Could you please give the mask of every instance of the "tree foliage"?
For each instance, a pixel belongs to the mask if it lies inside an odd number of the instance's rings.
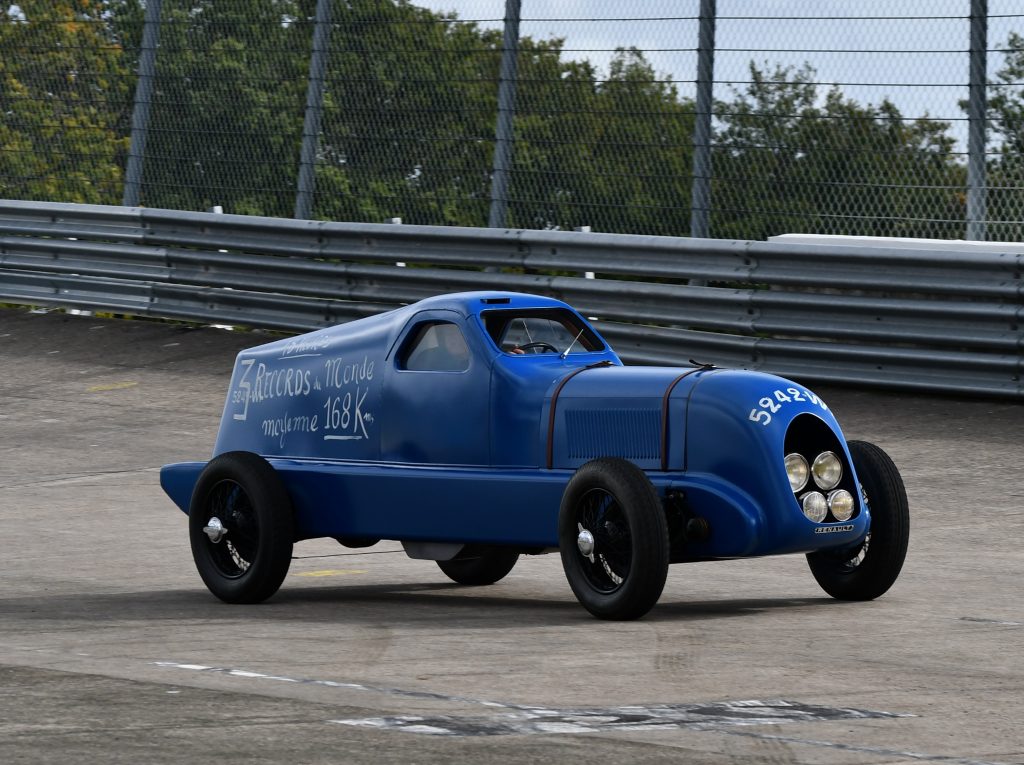
[[[123,186],[123,171],[128,143],[133,78],[126,64],[123,47],[106,15],[107,5],[101,0],[21,0],[19,4],[0,9],[0,197],[87,203],[120,203]]]
[[[813,68],[776,68],[768,74],[751,64],[751,81],[744,92],[716,106],[723,126],[716,142],[713,230],[719,235],[759,239],[783,232],[805,232],[901,236],[951,236],[962,230],[963,210],[957,194],[963,187],[963,171],[956,161],[948,124],[924,118],[908,121],[888,99],[875,106],[858,104],[833,86],[821,97]]]
[[[693,103],[680,97],[674,85],[656,72],[637,49],[618,50],[604,79],[590,63],[562,60],[560,40],[546,47],[519,61],[526,73],[517,111],[516,150],[510,206],[512,225],[533,228],[572,228],[589,225],[595,230],[657,234],[681,234],[688,229],[693,120]]]
[[[290,216],[294,208],[295,182],[311,45],[311,26],[308,22],[315,0],[165,0],[144,169],[142,201],[149,206],[182,209],[207,209],[217,204],[234,213]]]
[[[1005,47],[1005,64],[996,74],[995,80],[989,84],[988,111],[989,124],[998,141],[997,149],[987,164],[988,198],[989,226],[989,238],[1010,241],[1024,241],[1024,224],[1021,220],[1024,209],[1024,89],[1020,86],[1024,81],[1024,36],[1011,32]]]
[[[334,3],[323,118],[318,145],[314,215],[323,219],[465,225],[487,225],[502,43],[502,33],[400,0],[348,0]],[[715,104],[711,230],[715,236],[759,239],[786,231],[960,237],[963,233],[965,171],[946,122],[907,118],[890,100],[868,105],[816,84],[812,67],[750,66],[750,84]],[[294,206],[316,0],[165,0],[141,196],[148,206],[290,216]],[[605,70],[566,54],[563,40],[525,37],[520,43],[508,216],[510,226],[685,235],[689,230],[695,104],[635,49],[620,49]],[[0,197],[117,204],[122,194],[143,28],[144,0],[21,0],[0,15]],[[1017,84],[1024,80],[1024,37],[1010,35],[1005,64],[990,87],[989,117],[997,150],[989,164],[991,210],[1008,221],[1024,204],[1024,99]]]
[[[455,23],[455,15],[434,13],[405,1],[353,0],[335,9],[331,43],[317,184],[316,215],[327,219],[381,221],[399,217],[405,222],[456,225],[484,225],[494,129],[501,35],[469,23]]]

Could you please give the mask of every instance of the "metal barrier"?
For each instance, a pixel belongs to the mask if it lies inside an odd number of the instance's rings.
[[[986,252],[824,244],[713,240],[574,232],[319,222],[135,208],[0,200],[0,301],[292,330],[306,330],[369,315],[434,294],[461,290],[500,289],[540,293],[564,299],[592,318],[626,362],[679,365],[693,359],[812,380],[1023,398],[1024,244],[1020,251]]]

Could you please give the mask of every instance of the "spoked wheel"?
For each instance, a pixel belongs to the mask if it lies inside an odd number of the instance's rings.
[[[194,560],[201,577],[212,593],[222,600],[232,603],[256,603],[267,599],[278,590],[290,566],[293,542],[292,508],[286,491],[274,469],[258,455],[246,452],[228,452],[211,460],[201,474],[192,495],[189,514],[190,541]]]
[[[467,545],[456,558],[446,561],[437,561],[438,566],[444,574],[457,583],[475,586],[493,584],[505,577],[512,569],[520,556],[516,549],[492,545]]]
[[[882,449],[868,442],[850,440],[848,444],[871,518],[870,530],[864,541],[856,547],[837,550],[825,550],[806,555],[811,572],[824,591],[835,598],[845,600],[871,600],[884,594],[899,577],[908,547],[910,518],[908,502],[904,485],[898,470],[892,460]]]
[[[259,540],[259,519],[249,497],[239,484],[229,479],[224,479],[215,485],[209,494],[207,509],[210,517],[202,530],[207,537],[206,546],[211,563],[221,577],[228,579],[237,579],[244,575],[255,559]]]
[[[576,597],[586,609],[599,618],[618,620],[636,619],[647,613],[657,602],[666,581],[669,558],[669,540],[665,515],[656,492],[644,472],[628,461],[617,458],[601,458],[590,462],[580,468],[570,481],[563,496],[559,519],[559,546],[566,577]]]
[[[582,558],[580,570],[591,588],[600,593],[609,594],[621,588],[629,574],[632,560],[632,537],[628,520],[625,513],[614,496],[604,489],[594,488],[586,492],[577,504],[577,551]]]

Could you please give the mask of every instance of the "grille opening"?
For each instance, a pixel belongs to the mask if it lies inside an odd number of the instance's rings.
[[[810,466],[818,454],[830,450],[842,461],[843,475],[835,489],[845,489],[853,495],[856,509],[850,521],[856,519],[860,512],[860,491],[854,481],[851,466],[839,439],[829,426],[817,416],[809,413],[803,413],[794,418],[787,431],[784,443],[784,455],[795,452],[801,454]],[[826,495],[829,493],[817,487],[812,477],[808,479],[808,484],[799,492],[793,495],[799,506],[799,497],[811,491],[820,491]],[[839,522],[829,513],[822,523],[826,524]]]

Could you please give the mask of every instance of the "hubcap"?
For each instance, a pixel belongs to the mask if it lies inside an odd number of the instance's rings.
[[[593,534],[582,526],[582,524],[578,523],[578,534],[577,543],[579,551],[583,556],[589,559],[592,564],[595,560],[594,555],[595,542]]]
[[[214,516],[209,520],[207,525],[203,528],[203,532],[207,535],[211,542],[215,544],[221,541],[228,532],[228,530],[222,523],[218,517]]]

